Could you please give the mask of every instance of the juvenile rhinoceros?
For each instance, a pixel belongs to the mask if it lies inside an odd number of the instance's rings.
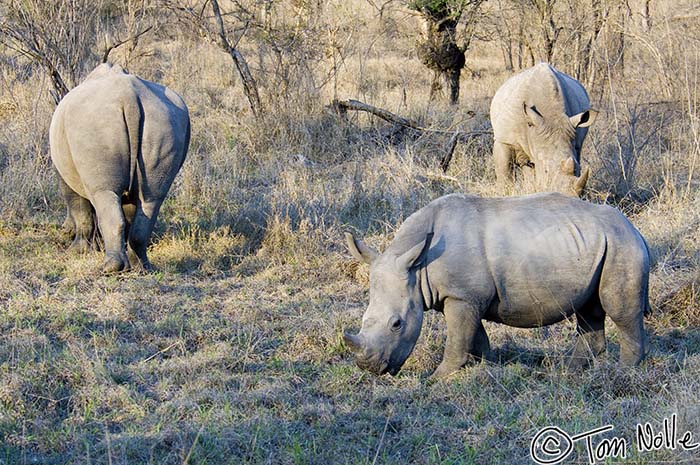
[[[103,266],[105,272],[117,272],[138,265],[147,270],[151,268],[146,251],[158,212],[175,176],[184,162],[190,139],[190,123],[187,107],[180,96],[164,86],[141,79],[126,72],[119,65],[101,64],[78,86],[72,90],[61,100],[52,118],[50,129],[51,158],[61,178],[62,191],[68,207],[67,225],[76,233],[71,249],[85,250],[93,231],[93,210],[96,214],[99,228],[104,241],[106,255]],[[127,258],[125,239],[130,247]]]
[[[359,334],[344,333],[344,342],[356,354],[358,366],[378,374],[397,373],[411,352],[419,336],[424,311],[431,308],[445,314],[447,337],[443,359],[433,376],[445,376],[459,369],[473,356],[487,357],[490,350],[489,341],[481,320],[493,321],[516,327],[531,328],[553,324],[575,314],[579,333],[570,362],[575,367],[584,365],[605,349],[604,320],[607,314],[620,332],[620,364],[636,365],[645,355],[644,315],[648,310],[649,253],[643,237],[619,211],[611,207],[593,204],[557,193],[505,198],[484,198],[454,194],[439,198],[410,216],[401,226],[389,247],[381,255],[350,234],[346,234],[349,250],[355,258],[370,264],[369,305],[363,317]]]
[[[490,116],[494,134],[493,153],[497,179],[503,185],[515,179],[513,169],[519,165],[525,176],[540,191],[556,191],[570,195],[581,195],[590,174],[588,166],[581,171],[580,160],[581,148],[589,127],[595,120],[597,112],[591,109],[588,96],[584,88],[577,80],[555,69],[547,63],[541,63],[508,79],[496,92],[490,105]]]

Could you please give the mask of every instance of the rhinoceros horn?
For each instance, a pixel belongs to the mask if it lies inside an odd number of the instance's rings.
[[[344,331],[343,335],[343,339],[346,346],[354,353],[357,353],[363,350],[362,339],[360,335],[352,334],[346,331]]]
[[[564,174],[569,175],[574,175],[575,173],[575,164],[573,158],[569,157],[570,158],[567,158],[561,162],[561,170]]]
[[[590,167],[586,166],[582,171],[581,176],[575,181],[574,186],[574,190],[576,194],[580,196],[586,184],[590,174]]]

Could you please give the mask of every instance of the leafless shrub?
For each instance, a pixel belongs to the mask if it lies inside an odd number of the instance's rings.
[[[578,79],[590,89],[602,80],[601,70],[611,67],[616,70],[624,68],[625,41],[631,9],[626,0],[592,0],[586,3],[568,0],[530,0],[525,2],[506,0],[500,0],[489,5],[494,13],[484,24],[487,34],[496,41],[503,55],[504,63],[507,69],[521,69],[533,65],[539,61],[549,62]]]
[[[109,4],[105,1],[94,2],[90,0],[61,0],[49,2],[38,0],[9,0],[0,4],[0,43],[37,64],[50,76],[53,88],[53,99],[57,103],[79,80],[88,65],[96,63],[96,33],[102,14],[109,14]]]
[[[110,61],[110,53],[123,46],[123,51],[118,62],[128,69],[133,59],[151,55],[147,50],[138,51],[138,46],[143,36],[157,29],[159,25],[159,5],[153,0],[125,0],[124,12],[111,19],[110,24],[103,24],[104,45],[102,52],[102,62]]]

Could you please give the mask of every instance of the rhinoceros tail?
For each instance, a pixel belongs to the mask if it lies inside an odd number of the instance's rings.
[[[645,306],[643,313],[643,317],[650,317],[652,314],[652,308],[649,301],[648,280],[647,279],[646,290],[646,295],[644,300]],[[652,254],[646,239],[642,236],[640,232],[639,234],[646,249],[647,255],[649,262],[649,269],[653,264]]]
[[[129,141],[130,155],[130,167],[128,192],[130,196],[133,191],[137,176],[137,163],[141,153],[141,142],[143,130],[143,109],[140,101],[136,95],[130,96],[124,99],[123,108],[123,115]]]
[[[178,172],[184,163],[189,147],[191,136],[191,126],[189,118],[189,114],[187,117],[187,125],[184,144],[183,155],[181,158],[180,166],[178,168]]]
[[[645,303],[645,308],[643,314],[644,317],[650,317],[653,313],[651,306],[647,298],[647,300]]]

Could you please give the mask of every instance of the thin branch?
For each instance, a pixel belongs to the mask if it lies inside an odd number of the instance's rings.
[[[243,81],[244,91],[249,102],[253,115],[257,118],[261,116],[262,112],[262,106],[258,92],[256,83],[252,75],[245,59],[228,41],[220,9],[217,0],[210,0],[216,23],[218,27],[219,46],[229,53],[235,64]]]
[[[448,144],[448,148],[445,154],[441,159],[440,164],[441,170],[442,168],[443,173],[446,173],[448,169],[453,156],[454,152],[459,140],[460,133],[457,130],[451,138]]]
[[[124,40],[117,39],[117,41],[108,46],[103,54],[101,63],[105,63],[108,61],[109,55],[111,51],[129,42],[137,40],[148,32],[153,29],[153,26],[150,26],[145,29],[136,33],[128,38]]]

